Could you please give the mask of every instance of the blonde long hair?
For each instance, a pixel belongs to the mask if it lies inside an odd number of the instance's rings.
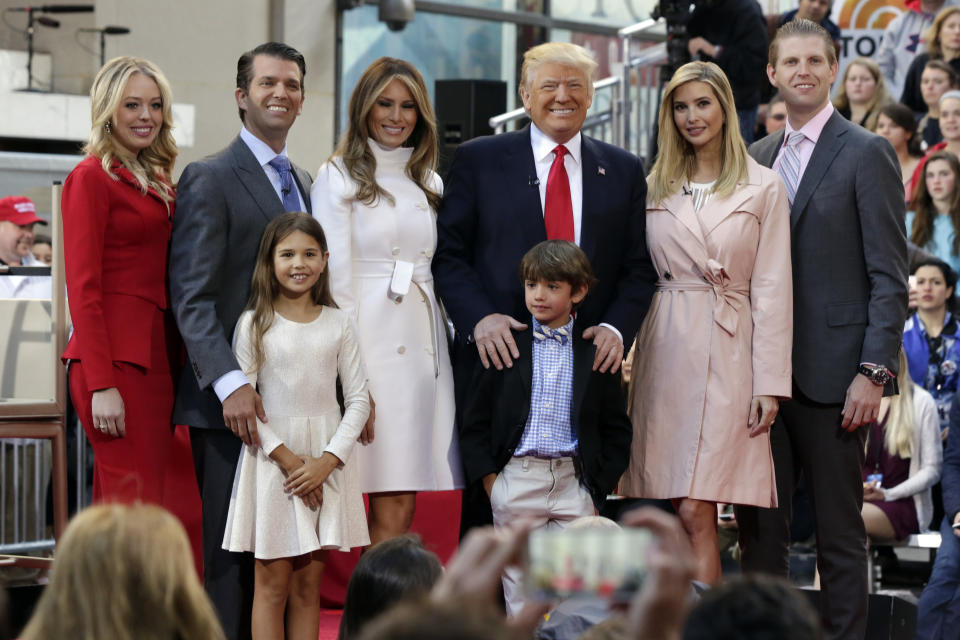
[[[850,109],[850,102],[846,92],[845,83],[851,69],[855,64],[864,68],[871,74],[875,82],[875,89],[872,97],[866,108],[868,116],[863,126],[871,132],[875,131],[877,120],[880,114],[880,107],[893,100],[887,89],[884,77],[877,63],[870,58],[858,57],[849,63],[844,72],[843,78],[839,85],[833,104],[839,110]]]
[[[279,287],[274,268],[274,255],[277,245],[293,232],[300,231],[314,238],[324,253],[328,252],[328,247],[324,232],[319,222],[310,215],[302,212],[288,212],[275,217],[266,227],[262,235],[251,280],[251,287],[246,309],[253,311],[252,326],[254,361],[254,369],[244,373],[253,373],[259,371],[264,362],[263,337],[272,325],[274,317],[274,301],[279,294]],[[329,267],[320,276],[312,288],[310,294],[314,304],[337,308],[330,290],[329,277]]]
[[[439,207],[441,196],[430,186],[430,178],[437,165],[438,155],[438,138],[436,128],[436,119],[423,78],[409,62],[389,57],[380,57],[365,70],[352,93],[348,105],[348,124],[346,132],[330,159],[341,157],[350,179],[357,185],[356,200],[367,205],[373,205],[381,197],[395,205],[395,198],[377,183],[375,178],[376,160],[368,144],[370,133],[367,121],[370,111],[381,94],[394,79],[399,80],[407,87],[416,104],[417,120],[412,133],[404,144],[414,149],[406,167],[406,175],[424,192],[431,207],[436,211]]]
[[[108,61],[97,74],[90,91],[92,128],[84,152],[89,155],[100,159],[103,168],[115,180],[120,179],[109,170],[116,159],[135,176],[144,193],[151,187],[168,203],[174,199],[174,193],[171,187],[174,163],[178,154],[178,149],[173,137],[172,94],[168,81],[156,65],[145,59],[129,56],[121,56]],[[151,145],[139,152],[134,162],[129,161],[124,154],[117,154],[117,143],[110,130],[114,124],[113,119],[121,104],[128,81],[139,72],[155,81],[160,92],[163,118],[160,129]]]
[[[47,640],[53,638],[69,638],[79,640],[220,640],[224,634],[208,597],[199,582],[185,531],[179,521],[160,507],[152,505],[101,504],[84,510],[72,519],[58,545],[51,578],[21,638],[25,640]]]
[[[884,429],[884,447],[892,455],[896,455],[902,458],[907,458],[912,455],[914,428],[915,430],[914,389],[915,385],[910,376],[908,362],[904,351],[901,347],[899,355],[899,369],[897,375],[899,394],[891,397],[886,423]],[[870,447],[868,434],[866,447]]]
[[[692,144],[681,136],[673,119],[673,98],[678,88],[690,82],[703,82],[711,87],[724,112],[724,122],[721,133],[723,137],[721,152],[721,173],[714,186],[713,192],[722,198],[731,195],[738,182],[748,178],[748,158],[746,148],[739,130],[737,115],[732,91],[727,77],[715,63],[696,61],[681,66],[674,74],[665,90],[659,114],[659,153],[651,172],[649,202],[660,203],[680,187],[675,182],[685,180],[695,173],[696,158]]]

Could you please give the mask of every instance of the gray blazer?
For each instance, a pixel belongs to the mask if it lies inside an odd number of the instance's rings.
[[[211,384],[227,372],[240,368],[232,352],[231,341],[236,323],[247,301],[259,241],[268,221],[284,212],[283,204],[252,152],[238,135],[227,148],[214,155],[189,164],[185,169],[178,184],[169,263],[172,308],[186,347],[190,367],[185,367],[180,377],[173,417],[175,423],[204,428],[225,428],[221,406]],[[294,178],[309,211],[311,177],[307,172],[293,165]]]
[[[896,372],[907,303],[907,272],[904,193],[896,155],[888,141],[845,119],[835,110],[825,126],[798,187],[791,211],[791,224],[794,302],[793,381],[809,399],[822,403],[837,404],[844,402],[846,391],[862,361],[881,364]],[[758,162],[771,168],[784,138],[784,130],[751,144],[749,152]]]

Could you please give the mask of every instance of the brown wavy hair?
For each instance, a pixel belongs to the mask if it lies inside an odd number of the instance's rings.
[[[956,6],[948,6],[939,11],[934,19],[932,24],[923,32],[922,37],[926,44],[926,51],[931,59],[944,59],[944,54],[941,43],[941,33],[943,25],[947,19],[956,14],[960,13],[960,7]]]
[[[244,373],[252,373],[260,370],[264,361],[263,338],[272,325],[274,317],[274,301],[279,294],[279,284],[276,278],[274,266],[274,255],[277,245],[290,234],[299,231],[315,239],[324,253],[329,250],[324,232],[319,222],[309,214],[302,212],[288,212],[275,217],[266,227],[260,241],[251,282],[251,289],[246,308],[253,311],[252,323],[254,362],[254,369]],[[330,290],[329,277],[329,269],[325,269],[309,292],[314,304],[337,308]]]
[[[923,167],[923,175],[918,183],[910,204],[910,209],[915,213],[909,236],[910,241],[920,247],[925,247],[933,239],[934,220],[938,214],[926,185],[925,171],[932,161],[945,161],[950,166],[955,178],[954,191],[951,200],[949,216],[955,230],[960,230],[960,162],[954,154],[944,150],[933,153],[926,158]],[[952,245],[952,255],[960,255],[960,233],[955,233]]]
[[[210,601],[198,579],[187,535],[179,521],[164,509],[153,505],[102,504],[87,508],[72,519],[58,545],[51,578],[21,638],[25,640],[45,640],[53,638],[69,638],[77,640],[220,640],[225,637]]]
[[[121,56],[108,61],[97,74],[90,91],[92,128],[84,152],[89,155],[100,159],[103,168],[116,182],[119,178],[109,171],[115,159],[134,175],[144,193],[151,187],[168,203],[175,199],[172,184],[174,163],[178,154],[178,149],[173,137],[172,93],[168,81],[158,67],[148,60],[130,56]],[[114,117],[121,104],[128,81],[139,72],[155,81],[160,93],[162,105],[162,121],[160,129],[151,145],[139,152],[134,163],[127,160],[125,155],[117,153],[117,142],[107,126],[114,126]]]
[[[438,140],[435,116],[423,78],[409,62],[389,57],[380,57],[366,69],[352,92],[348,106],[348,123],[346,132],[330,159],[341,158],[348,174],[357,187],[356,200],[368,206],[375,204],[381,197],[393,205],[395,201],[394,197],[377,183],[375,178],[376,160],[368,144],[370,133],[367,121],[369,113],[378,98],[393,80],[399,80],[408,88],[416,104],[417,120],[413,131],[403,146],[414,148],[406,167],[406,175],[424,192],[430,205],[435,211],[439,208],[441,197],[430,185],[431,177],[437,166],[438,154]]]

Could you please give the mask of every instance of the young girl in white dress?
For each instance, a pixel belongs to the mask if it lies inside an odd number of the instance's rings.
[[[369,539],[356,466],[351,459],[351,452],[368,416],[370,404],[358,346],[349,317],[334,306],[329,287],[327,244],[320,223],[305,213],[284,213],[269,223],[260,242],[247,309],[239,319],[234,338],[234,348],[239,364],[261,396],[267,421],[257,423],[259,446],[245,445],[237,467],[222,548],[236,552],[252,552],[255,557],[255,586],[252,623],[253,638],[317,639],[319,623],[319,587],[327,550],[368,545]],[[345,410],[341,418],[336,392],[338,374],[341,382]]]

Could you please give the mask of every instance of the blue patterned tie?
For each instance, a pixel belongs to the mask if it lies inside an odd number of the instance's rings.
[[[553,329],[540,325],[539,330],[534,330],[533,335],[536,341],[540,342],[549,339],[555,340],[563,346],[568,340],[568,335],[566,329],[562,327],[557,329]]]
[[[279,155],[270,160],[268,164],[276,170],[280,178],[282,200],[285,211],[290,212],[296,212],[301,211],[300,201],[296,189],[291,170],[290,163],[287,157]]]
[[[799,148],[799,143],[805,138],[804,134],[798,131],[794,131],[789,134],[783,149],[778,167],[778,172],[784,180],[787,189],[789,201],[792,207],[800,179],[800,173],[801,166]]]

